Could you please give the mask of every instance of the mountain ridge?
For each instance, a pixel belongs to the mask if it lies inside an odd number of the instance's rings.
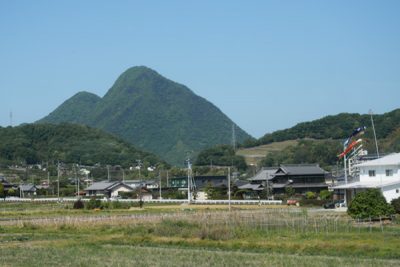
[[[129,68],[120,75],[109,90],[101,99],[84,92],[76,94],[61,105],[54,111],[37,123],[50,123],[73,122],[88,125],[92,127],[101,129],[118,136],[140,148],[158,155],[168,162],[182,165],[189,151],[194,157],[202,149],[218,144],[230,144],[232,135],[231,130],[234,122],[230,119],[217,107],[207,100],[197,95],[187,87],[166,78],[150,68],[141,66]],[[241,142],[252,137],[236,125],[237,140]],[[84,114],[78,110],[84,110]]]

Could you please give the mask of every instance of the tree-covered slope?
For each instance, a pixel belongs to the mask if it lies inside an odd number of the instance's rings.
[[[100,130],[81,125],[63,123],[65,124],[31,124],[15,127],[0,128],[0,162],[6,164],[19,163],[24,162],[31,164],[46,162],[54,162],[58,160],[65,163],[79,163],[87,165],[92,165],[98,163],[115,165],[132,166],[137,158],[142,160],[142,161],[151,165],[155,165],[163,162],[157,156],[137,149],[127,142]]]
[[[47,116],[43,122],[54,123],[62,122],[79,123],[85,124],[88,120],[91,113],[102,98],[94,94],[87,92],[79,92],[69,99],[67,100]]]
[[[231,142],[231,131],[233,122],[215,106],[203,98],[196,95],[187,87],[169,80],[147,67],[134,67],[129,69],[122,74],[103,98],[95,104],[92,111],[80,121],[64,114],[72,114],[70,107],[66,106],[65,110],[55,111],[49,116],[39,121],[56,123],[73,121],[89,125],[117,135],[143,149],[155,153],[167,161],[174,164],[182,164],[188,151],[195,155],[204,148],[219,144],[226,144]],[[251,136],[236,126],[237,139],[240,143]]]
[[[258,140],[254,140],[246,142],[245,146],[250,147],[280,141],[301,139],[305,138],[322,139],[344,139],[350,135],[355,128],[362,126],[367,126],[367,137],[372,137],[371,124],[371,117],[367,114],[358,114],[342,113],[337,115],[329,116],[309,122],[300,123],[291,128],[277,131],[265,135]],[[397,109],[384,114],[373,115],[377,136],[380,140],[386,138],[400,127],[400,109]]]

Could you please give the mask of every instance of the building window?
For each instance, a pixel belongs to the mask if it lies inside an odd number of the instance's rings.
[[[368,171],[369,177],[375,177],[376,175],[375,170],[370,170]]]
[[[393,170],[391,169],[387,169],[386,172],[386,176],[393,176]]]

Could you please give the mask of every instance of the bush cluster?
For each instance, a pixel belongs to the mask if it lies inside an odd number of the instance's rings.
[[[358,193],[352,201],[348,207],[347,213],[353,218],[362,219],[372,218],[387,217],[395,213],[394,207],[387,203],[385,198],[382,194],[380,190],[376,189],[369,189]]]

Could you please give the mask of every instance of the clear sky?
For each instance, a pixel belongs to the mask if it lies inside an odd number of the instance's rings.
[[[376,113],[387,112],[400,107],[400,1],[348,1],[298,1],[254,1],[206,1],[174,0],[144,1],[38,1],[0,0],[0,126],[10,125],[10,110],[13,114],[13,125],[33,122],[45,116],[78,91],[86,90],[103,96],[120,74],[129,67],[140,65],[148,66],[168,78],[189,87],[197,94],[211,101],[246,131],[256,137],[275,130],[290,127],[297,123],[343,112],[367,113],[370,108]]]

